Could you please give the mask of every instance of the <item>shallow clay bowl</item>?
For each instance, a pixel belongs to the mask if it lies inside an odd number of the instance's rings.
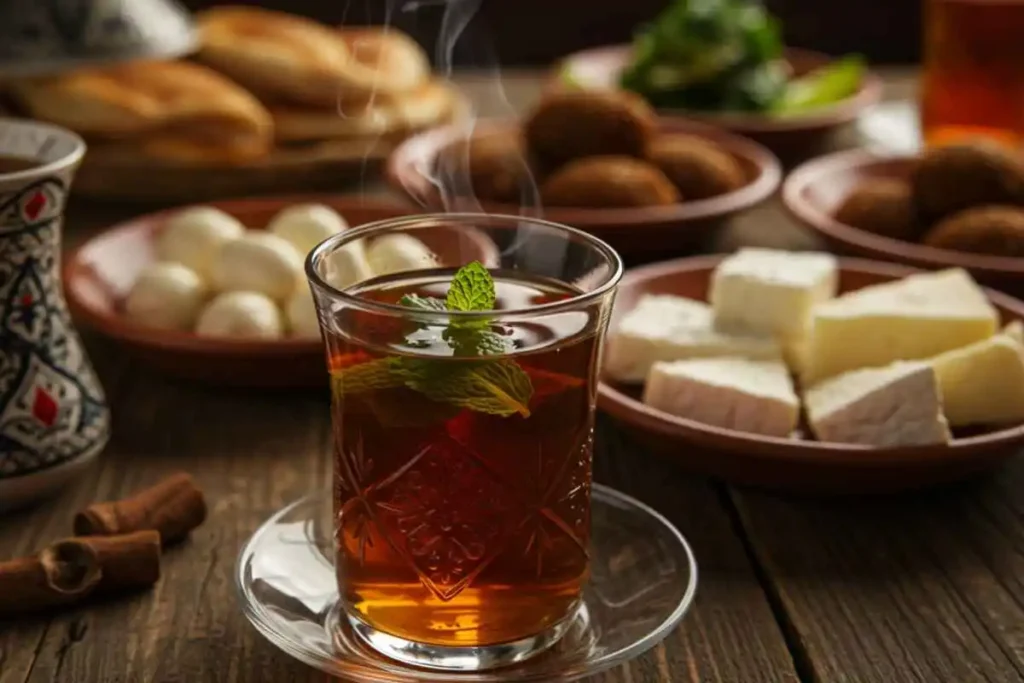
[[[749,182],[738,190],[711,198],[658,207],[611,208],[541,207],[542,218],[583,230],[604,240],[625,256],[658,256],[688,248],[736,214],[762,202],[774,193],[781,181],[781,166],[777,158],[761,145],[705,124],[681,121],[664,121],[661,131],[698,135],[714,141],[739,161]],[[467,138],[467,128],[447,125],[410,138],[397,148],[388,161],[387,172],[389,182],[419,203],[439,209],[445,208],[445,202],[432,176],[439,154]],[[501,214],[537,214],[535,207],[522,208],[518,205],[484,201],[478,203],[470,197],[455,198],[458,208]],[[520,128],[519,121],[480,121],[471,134],[475,137],[518,135]],[[468,177],[459,183],[468,187]]]
[[[639,436],[645,443],[700,472],[738,483],[794,492],[857,494],[891,492],[951,481],[981,471],[1014,454],[1024,439],[1024,424],[954,440],[951,445],[892,449],[874,449],[816,441],[765,437],[706,425],[650,408],[640,401],[640,386],[600,382],[598,406]],[[646,293],[669,293],[705,301],[712,272],[722,256],[709,256],[674,260],[629,270],[621,282],[611,323],[613,329],[620,317]],[[840,259],[840,291],[845,292],[903,277],[920,271],[899,265],[855,259]],[[1024,318],[1024,302],[993,291],[985,290],[1004,322]]]
[[[858,183],[873,178],[909,178],[917,157],[888,155],[867,150],[854,150],[827,155],[810,161],[796,168],[785,181],[782,193],[784,205],[795,218],[816,232],[837,249],[851,254],[902,263],[925,269],[960,267],[967,269],[980,281],[1002,290],[1019,294],[1024,292],[1024,258],[1005,257],[946,250],[880,236],[834,220],[832,215],[839,205]]]
[[[868,107],[878,102],[882,94],[882,81],[876,74],[867,72],[863,80],[860,89],[851,96],[832,105],[790,116],[772,116],[764,114],[740,112],[711,112],[677,109],[659,109],[661,116],[707,122],[749,137],[786,156],[820,146],[826,138],[842,126],[851,123]],[[562,75],[567,69],[578,85],[589,88],[617,88],[620,75],[628,63],[632,50],[631,45],[611,45],[580,51],[567,56],[556,65],[550,87],[563,87]],[[796,77],[832,62],[834,58],[822,53],[787,47],[783,55]]]
[[[84,244],[64,260],[64,283],[70,310],[77,321],[123,344],[126,350],[148,364],[173,376],[228,386],[291,387],[325,385],[327,377],[322,340],[299,339],[264,341],[223,340],[182,332],[159,330],[137,325],[121,314],[122,302],[141,270],[154,260],[154,240],[167,219],[180,208],[138,217],[114,226]],[[250,228],[262,229],[279,210],[296,203],[321,202],[334,208],[354,227],[375,221],[412,214],[416,211],[392,204],[368,202],[355,197],[298,195],[283,197],[223,201],[207,203],[234,216]],[[498,263],[497,247],[483,234],[440,225],[418,231],[418,235],[443,263],[478,259],[487,264]]]

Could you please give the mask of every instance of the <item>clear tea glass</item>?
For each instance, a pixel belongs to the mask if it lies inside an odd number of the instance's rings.
[[[334,489],[338,579],[341,601],[354,631],[379,652],[408,663],[441,669],[480,670],[522,661],[556,643],[577,610],[588,577],[592,440],[599,364],[605,331],[623,264],[610,246],[578,230],[540,220],[513,216],[449,214],[385,220],[332,237],[312,251],[306,265],[326,346],[331,383],[335,458]],[[343,268],[350,254],[378,240],[400,241],[414,236],[434,254],[416,267],[339,288],[330,285],[332,269]],[[479,276],[471,282],[455,272],[474,261],[484,264],[493,280],[494,299],[473,300],[490,310],[451,310],[452,281],[486,289]]]
[[[922,130],[926,143],[932,146],[982,137],[1017,147],[1024,141],[1024,0],[924,0],[924,50],[921,101]]]

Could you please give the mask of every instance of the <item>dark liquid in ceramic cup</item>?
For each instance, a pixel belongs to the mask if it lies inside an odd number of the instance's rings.
[[[375,628],[410,640],[446,646],[478,646],[513,641],[545,631],[573,612],[588,575],[592,415],[596,381],[597,338],[595,320],[580,311],[550,324],[523,322],[505,328],[521,349],[497,362],[517,365],[530,379],[534,392],[522,414],[495,415],[433,399],[406,387],[385,387],[356,392],[335,385],[333,413],[336,451],[335,507],[340,519],[337,541],[339,580],[348,610]],[[326,335],[332,371],[387,359],[429,360],[434,371],[456,377],[481,361],[453,356],[445,344],[437,348],[408,344],[408,323],[351,310],[341,312],[340,327],[352,335]],[[576,293],[509,273],[495,273],[499,311],[566,299]],[[380,302],[395,303],[404,293],[443,298],[451,277],[442,275],[403,281],[400,276],[360,295]]]
[[[36,160],[10,156],[6,155],[0,155],[0,174],[5,174],[23,171],[33,168],[39,164]]]

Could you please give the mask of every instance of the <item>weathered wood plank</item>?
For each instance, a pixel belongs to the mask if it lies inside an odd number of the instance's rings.
[[[1019,493],[1024,483],[1024,460],[1018,458],[992,476],[944,489],[886,499],[822,501],[792,501],[758,493],[733,491],[732,497],[779,608],[785,612],[798,663],[817,681],[824,683],[882,683],[952,681],[959,683],[1005,683],[1024,680],[1024,506]]]
[[[629,665],[633,682],[702,682],[709,681],[757,683],[798,681],[796,673],[779,629],[728,514],[723,509],[718,489],[704,480],[685,473],[667,459],[651,455],[608,422],[601,419],[596,444],[595,465],[596,478],[651,505],[675,524],[690,541],[699,562],[698,596],[690,613],[662,646]]]

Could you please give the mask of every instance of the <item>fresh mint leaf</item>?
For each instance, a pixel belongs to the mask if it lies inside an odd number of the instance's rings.
[[[529,376],[516,362],[509,359],[488,361],[459,363],[452,367],[429,361],[419,361],[414,365],[410,364],[406,369],[407,385],[434,400],[470,409],[482,413],[504,416],[518,414],[529,418],[530,412],[528,405],[534,389]]]
[[[529,403],[535,391],[530,376],[513,359],[490,359],[454,361],[450,359],[392,356],[332,371],[332,389],[340,396],[405,386],[438,403],[494,415],[507,416],[518,414],[526,417],[530,416]],[[412,294],[404,296],[398,301],[401,305],[421,310],[492,311],[496,300],[493,278],[480,262],[472,262],[455,273],[446,300]],[[485,318],[467,321],[452,320],[440,334],[457,355],[471,358],[502,355],[513,351],[514,341],[491,329],[489,320]],[[421,345],[429,345],[429,340],[417,340]]]
[[[406,383],[400,371],[403,359],[399,357],[385,357],[355,365],[351,365],[331,372],[332,386],[333,391],[341,395],[363,393],[383,389],[401,387]]]
[[[459,269],[454,276],[446,298],[447,309],[453,311],[488,311],[493,310],[496,300],[496,295],[493,279],[485,267],[479,261],[474,261]]]
[[[405,295],[399,300],[399,304],[406,307],[424,310],[443,311],[447,310],[446,301],[435,297],[424,297],[414,293]]]

